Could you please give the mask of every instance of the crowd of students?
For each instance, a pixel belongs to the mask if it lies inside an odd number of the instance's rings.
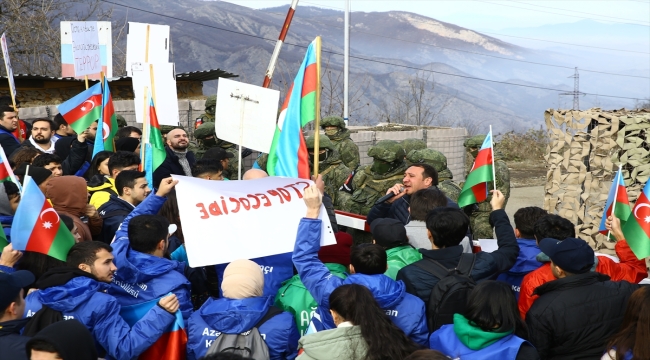
[[[514,215],[514,230],[504,209],[505,197],[497,190],[493,191],[491,221],[499,248],[493,252],[471,251],[468,217],[434,185],[409,193],[409,201],[396,212],[378,204],[369,217],[372,243],[353,244],[352,237],[337,225],[320,176],[303,193],[307,214],[299,222],[294,252],[198,268],[189,267],[175,189],[170,173],[223,181],[223,158],[193,159],[183,147],[187,142],[182,129],[173,130],[167,144],[174,163],[156,176],[161,179],[148,185],[145,173],[138,171],[140,161],[135,142],[128,151],[100,152],[88,160],[87,154],[72,155],[77,147],[88,153],[88,135],[60,135],[55,141],[50,120],[39,121],[36,146],[19,146],[9,157],[19,179],[29,172],[77,241],[63,261],[39,253],[12,249],[10,231],[12,218],[21,200],[17,185],[10,181],[0,183],[0,219],[9,242],[0,255],[0,359],[133,359],[160,349],[187,359],[458,359],[650,359],[650,290],[639,283],[648,276],[645,261],[637,259],[628,246],[617,218],[609,218],[606,225],[616,239],[616,258],[595,253],[584,240],[577,239],[573,223],[536,207],[521,208]],[[332,221],[337,244],[320,247],[322,204]],[[416,181],[427,183],[431,169],[415,166],[407,170]],[[260,169],[245,173],[242,182],[266,176]],[[187,337],[177,349],[164,348],[176,341],[174,330]],[[135,128],[122,131],[121,138],[137,139],[140,134]],[[57,145],[71,137],[64,154],[56,151]],[[236,239],[220,239],[216,228],[214,238],[231,247]],[[43,143],[52,144],[53,152],[42,151]]]

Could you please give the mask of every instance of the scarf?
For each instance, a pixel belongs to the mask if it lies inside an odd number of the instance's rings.
[[[182,151],[184,152],[179,152],[173,149],[172,148],[173,153],[178,157],[179,163],[182,167],[185,174],[187,176],[191,177],[192,175],[190,166],[189,162],[187,158],[187,150]]]

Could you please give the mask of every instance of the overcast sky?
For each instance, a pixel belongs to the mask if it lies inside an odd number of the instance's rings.
[[[650,0],[501,0],[351,0],[352,11],[383,11],[398,10],[412,12],[477,30],[496,30],[513,27],[533,27],[546,24],[569,23],[587,18],[607,22],[645,24],[650,37]],[[227,0],[229,2],[253,8],[271,7],[290,4],[291,0]],[[299,6],[315,6],[343,10],[345,0],[310,0],[299,2]]]

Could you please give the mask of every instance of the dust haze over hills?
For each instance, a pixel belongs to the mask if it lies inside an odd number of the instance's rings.
[[[350,95],[352,124],[373,124],[384,118],[400,94],[404,95],[417,72],[420,79],[433,81],[434,91],[428,102],[436,115],[431,125],[459,125],[472,127],[474,131],[484,131],[490,123],[499,132],[539,127],[543,122],[543,111],[548,108],[556,108],[560,100],[564,106],[570,106],[570,97],[559,97],[558,92],[533,88],[538,87],[573,91],[572,80],[565,78],[573,74],[572,58],[563,52],[525,48],[481,33],[412,13],[392,11],[388,12],[352,12],[351,17],[351,54]],[[257,10],[221,1],[179,0],[142,0],[134,3],[115,0],[130,6],[232,31],[229,32],[114,5],[113,22],[130,21],[170,25],[172,33],[172,59],[178,72],[220,68],[240,75],[239,81],[260,85],[286,14],[287,7]],[[306,46],[319,34],[323,39],[323,112],[341,113],[340,102],[343,84],[340,74],[343,67],[343,12],[307,6],[298,6],[274,75],[273,87],[285,92],[303,58]],[[581,80],[587,83],[584,92],[634,97],[648,92],[648,80],[588,75],[581,73]],[[583,108],[596,105],[605,108],[633,107],[633,100],[586,96],[581,98]],[[532,86],[522,87],[472,79],[479,78]],[[536,65],[521,61],[557,64],[570,68],[560,68]],[[204,93],[215,93],[216,85],[211,83],[204,85]],[[640,73],[648,77],[648,69],[640,68]]]

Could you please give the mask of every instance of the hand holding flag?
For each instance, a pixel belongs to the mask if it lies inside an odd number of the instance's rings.
[[[619,219],[622,227],[623,227],[631,214],[631,209],[622,173],[620,166],[614,178],[607,198],[599,228],[599,232],[604,235],[609,235],[609,231],[606,226],[606,221],[609,216],[613,216]]]

